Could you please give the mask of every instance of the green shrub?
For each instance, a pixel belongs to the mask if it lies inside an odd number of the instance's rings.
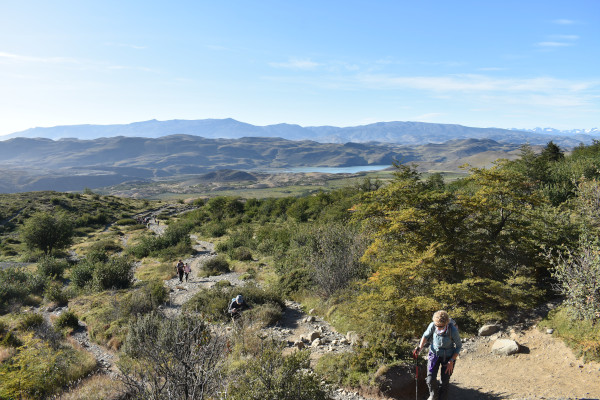
[[[248,284],[242,287],[235,287],[231,286],[225,287],[215,287],[198,292],[194,297],[183,306],[184,311],[195,312],[201,313],[207,318],[217,321],[228,321],[227,311],[230,301],[239,294],[243,296],[248,305],[254,308],[258,307],[262,305],[270,304],[282,311],[284,307],[283,301],[279,295],[274,292],[265,290],[254,285]],[[267,316],[275,314],[273,309],[265,309],[257,313],[263,313],[264,320],[270,320]]]
[[[111,259],[106,263],[97,264],[93,273],[93,283],[96,288],[100,290],[113,289],[122,289],[130,287],[133,281],[134,274],[133,265],[127,258],[121,257],[116,257]]]
[[[264,341],[254,356],[246,358],[234,365],[232,373],[238,378],[230,381],[228,392],[232,400],[249,400],[267,399],[290,400],[325,400],[331,398],[326,387],[317,375],[310,373],[310,354],[307,350],[294,352],[288,356],[283,356],[281,347],[273,341]]]
[[[230,257],[234,260],[243,261],[249,261],[253,259],[252,254],[250,249],[246,247],[239,247],[234,249],[229,252]]]
[[[128,225],[136,225],[138,224],[136,220],[132,218],[123,218],[118,220],[114,223],[117,225],[127,226]]]
[[[147,235],[143,237],[137,245],[131,247],[128,251],[138,258],[143,258],[151,255],[156,256],[160,256],[164,258],[171,258],[173,255],[178,256],[191,253],[192,249],[189,233],[194,226],[193,222],[187,221],[170,224],[162,236],[153,236]]]
[[[222,256],[217,256],[206,261],[202,267],[201,275],[208,276],[219,275],[230,272],[229,264],[226,259]]]
[[[30,313],[32,312],[24,314],[19,323],[19,329],[24,330],[34,329],[34,328],[39,326],[44,323],[44,319],[42,315],[38,313]]]
[[[19,339],[9,328],[4,322],[0,321],[0,346],[9,347],[17,347],[23,345]]]
[[[166,301],[168,294],[163,282],[157,280],[155,281],[149,282],[140,288],[136,290],[127,298],[123,302],[123,312],[127,315],[136,315],[145,314],[155,310],[158,306]]]
[[[240,276],[241,281],[242,280],[246,280],[255,279],[256,277],[256,270],[253,268],[249,268],[245,273]]]
[[[72,267],[70,271],[70,279],[76,286],[81,288],[84,287],[93,280],[93,276],[95,268],[95,263],[91,262],[86,259]]]
[[[92,244],[88,249],[88,253],[85,258],[89,258],[91,253],[98,253],[96,254],[104,253],[105,257],[108,257],[106,253],[113,252],[118,252],[123,250],[122,246],[117,243],[113,240],[109,239],[104,239],[99,241]]]
[[[293,294],[308,289],[313,286],[311,274],[307,269],[299,268],[291,270],[287,273],[280,274],[276,286],[277,290],[285,296],[288,297]]]
[[[68,347],[55,349],[44,341],[33,337],[33,334],[28,334],[23,340],[24,344],[11,359],[10,363],[0,363],[0,399],[43,399],[50,398],[58,389],[87,375],[96,368],[96,360],[85,351],[78,351]]]
[[[49,281],[44,292],[44,296],[46,301],[55,303],[61,306],[68,304],[68,298],[66,294],[63,290],[63,286],[61,282],[57,281]]]
[[[230,287],[233,285],[227,280],[220,280],[222,281],[217,281],[214,286],[216,288],[221,288]]]
[[[62,278],[63,272],[67,269],[69,265],[67,261],[63,259],[57,259],[53,257],[47,256],[43,256],[38,263],[37,270],[40,275],[44,277]]]
[[[379,326],[370,330],[363,335],[364,342],[370,344],[366,346],[355,346],[353,353],[335,354],[329,354],[321,358],[317,363],[315,370],[319,375],[325,378],[328,382],[355,387],[369,384],[378,369],[382,366],[392,363],[398,363],[409,362],[408,356],[411,351],[412,344],[403,340],[388,327]]]
[[[247,312],[247,318],[251,321],[253,325],[262,328],[273,325],[281,319],[282,315],[282,308],[277,304],[269,302],[269,303],[262,304],[258,305]]]
[[[104,225],[109,222],[109,216],[102,212],[98,212],[94,214],[86,213],[82,215],[74,222],[77,227],[96,227]],[[98,195],[93,195],[96,196]]]
[[[201,230],[203,234],[215,238],[220,237],[226,234],[228,230],[224,222],[218,221],[212,221],[202,226]]]
[[[79,324],[78,318],[74,312],[69,310],[61,313],[57,318],[54,323],[55,327],[59,329],[68,328],[74,329],[78,328]]]

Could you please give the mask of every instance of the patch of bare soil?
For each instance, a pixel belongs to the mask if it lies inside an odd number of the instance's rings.
[[[519,343],[521,349],[519,353],[509,356],[492,355],[491,348],[497,336],[488,338],[481,337],[465,344],[451,380],[450,398],[470,400],[481,399],[600,399],[600,363],[584,363],[560,340],[533,325],[522,331],[512,330],[501,335]]]

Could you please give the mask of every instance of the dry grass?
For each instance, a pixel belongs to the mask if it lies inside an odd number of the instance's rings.
[[[74,388],[58,396],[57,395],[57,400],[111,400],[120,398],[125,389],[124,385],[120,381],[112,379],[112,378],[106,375],[94,375],[83,380]]]
[[[155,259],[146,258],[141,266],[136,269],[135,273],[135,277],[140,280],[144,281],[161,280],[169,280],[175,276],[175,271],[174,264],[161,262]]]

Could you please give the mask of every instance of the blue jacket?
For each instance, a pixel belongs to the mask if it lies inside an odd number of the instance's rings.
[[[444,360],[448,359],[454,355],[459,353],[462,347],[462,345],[458,330],[454,324],[450,323],[447,330],[444,334],[440,335],[437,334],[435,325],[432,321],[422,336],[432,345],[430,351],[436,354]]]

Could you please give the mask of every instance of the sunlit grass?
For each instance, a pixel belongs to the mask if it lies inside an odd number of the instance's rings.
[[[584,360],[589,361],[600,361],[600,331],[597,324],[587,320],[573,320],[569,315],[566,307],[561,307],[550,312],[546,319],[539,323],[539,327],[554,329],[554,335],[564,340],[567,345],[573,349],[578,356],[583,356]]]

